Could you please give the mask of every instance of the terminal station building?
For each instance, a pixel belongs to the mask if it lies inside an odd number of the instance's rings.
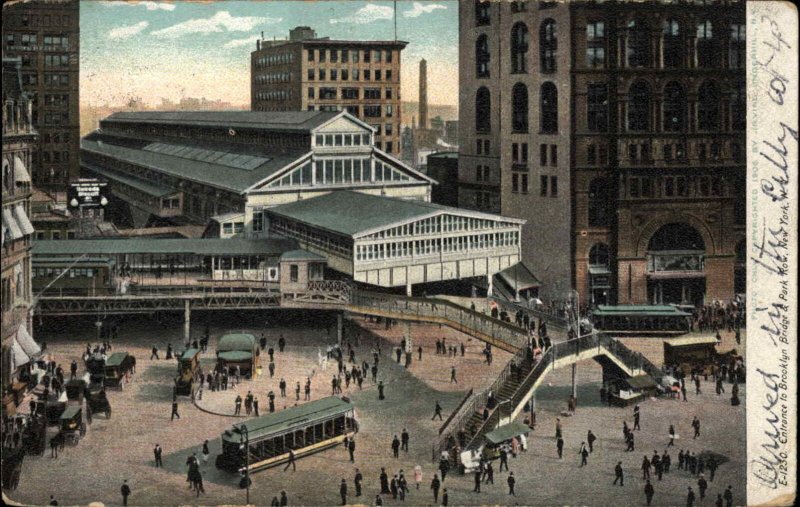
[[[237,111],[225,112],[145,112],[115,113],[100,122],[100,129],[86,136],[81,142],[81,163],[84,174],[109,181],[114,199],[125,204],[135,225],[186,223],[208,224],[207,235],[256,241],[279,237],[295,239],[303,250],[326,256],[329,267],[357,281],[383,287],[405,287],[410,294],[412,284],[482,277],[491,286],[493,275],[520,262],[520,233],[524,220],[431,204],[431,187],[437,182],[375,147],[375,129],[348,113],[316,111],[290,112]]]

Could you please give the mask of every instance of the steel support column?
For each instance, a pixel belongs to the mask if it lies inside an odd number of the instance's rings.
[[[191,324],[191,302],[187,299],[184,303],[184,342],[190,342],[191,340],[190,328]]]

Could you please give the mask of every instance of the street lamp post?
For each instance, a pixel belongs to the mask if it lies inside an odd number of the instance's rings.
[[[245,474],[246,496],[246,504],[250,505],[250,490],[249,467],[249,433],[247,427],[243,424],[239,425],[240,435],[240,450],[243,450],[245,457]]]

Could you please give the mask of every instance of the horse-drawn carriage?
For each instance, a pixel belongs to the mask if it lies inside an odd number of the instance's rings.
[[[89,414],[95,414],[103,412],[107,420],[111,418],[111,407],[104,389],[97,391],[87,391],[86,401]]]
[[[68,405],[59,420],[59,430],[65,441],[70,440],[73,444],[77,444],[82,437],[85,436],[87,428],[83,418],[83,408],[79,405]],[[87,412],[87,420],[91,422],[90,416]]]
[[[70,380],[65,383],[65,389],[68,401],[73,401],[82,402],[84,398],[85,392],[87,388],[87,384],[84,380],[75,378]]]
[[[104,369],[104,379],[103,381],[105,386],[118,387],[122,389],[125,383],[129,381],[129,375],[135,371],[135,366],[136,362],[134,357],[125,352],[115,352],[105,360]]]

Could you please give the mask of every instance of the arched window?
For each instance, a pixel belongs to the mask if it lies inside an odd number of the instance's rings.
[[[742,131],[746,129],[746,92],[744,83],[740,83],[733,88],[730,101],[731,127],[733,131]]]
[[[731,24],[729,48],[729,68],[734,69],[739,69],[744,68],[745,62],[746,36],[746,28],[744,24],[739,24],[735,23]]]
[[[11,192],[13,188],[10,164],[5,158],[2,162],[2,171],[3,185],[6,191]]]
[[[627,67],[646,67],[650,65],[650,40],[649,28],[643,20],[632,20],[628,23],[627,30],[627,44],[626,48],[627,62]]]
[[[489,77],[490,75],[489,65],[490,61],[490,55],[487,35],[483,34],[477,38],[475,48],[476,73],[477,77],[482,78]]]
[[[650,100],[651,94],[648,86],[644,81],[640,81],[631,86],[629,93],[629,100],[627,114],[627,129],[630,131],[644,131],[650,129]]]
[[[711,131],[719,130],[720,126],[720,100],[718,88],[713,81],[706,81],[700,88],[699,92],[698,115],[698,130]]]
[[[607,227],[611,225],[611,220],[613,207],[612,198],[611,183],[608,178],[595,178],[590,182],[589,191],[588,223],[590,227]]]
[[[663,24],[663,64],[665,68],[676,68],[682,66],[683,54],[683,45],[681,39],[680,24],[675,20],[665,20]]]
[[[648,251],[654,251],[687,250],[705,250],[704,242],[699,232],[693,227],[684,223],[671,223],[663,226],[657,230],[651,238],[648,244]]]
[[[539,40],[540,52],[540,67],[542,72],[552,72],[556,70],[556,52],[557,48],[556,23],[553,19],[545,19],[540,26]]]
[[[555,86],[552,82],[546,82],[541,85],[540,92],[540,130],[544,133],[556,133],[558,130],[558,117],[557,90]]]
[[[476,95],[475,103],[476,125],[476,131],[484,133],[491,131],[491,99],[489,90],[485,87],[478,88]]]
[[[610,251],[608,245],[601,243],[596,243],[591,248],[589,254],[589,266],[599,266],[608,267],[610,264]]]
[[[476,25],[481,26],[490,24],[490,14],[491,2],[487,0],[475,0],[475,11]]]
[[[663,130],[669,132],[676,132],[683,131],[685,127],[686,107],[686,96],[682,86],[678,83],[673,81],[667,84],[664,90],[663,115]]]
[[[528,91],[526,86],[522,83],[516,83],[512,90],[512,128],[514,132],[528,132],[529,123],[528,119],[529,111]]]
[[[700,22],[697,26],[697,39],[696,43],[697,61],[698,67],[713,67],[715,63],[715,50],[713,40],[713,28],[712,23],[708,20]]]
[[[527,55],[529,47],[529,35],[527,26],[520,21],[513,26],[511,36],[511,61],[512,73],[527,73],[528,68],[527,63]]]

